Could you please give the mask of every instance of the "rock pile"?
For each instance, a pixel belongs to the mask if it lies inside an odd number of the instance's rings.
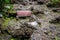
[[[3,33],[4,34],[6,32],[8,35],[2,36],[0,37],[1,40],[9,40],[10,36],[9,35],[13,36],[14,37],[22,38],[24,40],[25,37],[27,39],[27,38],[30,38],[31,40],[55,40],[57,36],[58,38],[60,38],[60,25],[59,25],[60,23],[58,24],[58,22],[60,22],[60,14],[57,14],[54,12],[44,4],[48,3],[50,0],[19,0],[17,1],[17,0],[11,0],[12,1],[12,4],[14,2],[14,3],[18,3],[18,4],[15,4],[13,5],[13,8],[12,8],[14,11],[19,11],[19,10],[29,10],[32,11],[32,13],[31,16],[28,17],[21,17],[17,19],[16,17],[15,19],[12,19],[8,22],[8,24],[5,30],[1,30],[1,29],[3,29],[2,27],[3,27],[1,24],[4,23],[2,22],[3,20],[0,20],[0,28],[1,28],[0,31],[1,34]],[[52,21],[57,21],[57,24],[51,23]],[[59,25],[59,27],[57,26],[57,24]],[[43,4],[42,6],[41,4]],[[1,38],[1,37],[3,37]],[[19,39],[19,40],[21,40]],[[5,39],[6,38],[6,39]],[[60,40],[60,39],[59,40]]]

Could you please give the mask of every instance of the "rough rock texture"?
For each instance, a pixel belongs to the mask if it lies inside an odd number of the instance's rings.
[[[8,25],[7,31],[12,35],[15,37],[17,36],[18,38],[18,36],[23,37],[30,37],[34,30],[33,28],[29,28],[28,26],[22,24],[18,21],[14,20],[11,20]],[[12,22],[13,22],[13,23],[12,24]]]
[[[2,29],[3,31],[4,25],[3,27],[4,19],[2,18],[0,18],[0,31]]]
[[[31,40],[55,40],[57,35],[57,37],[58,37],[60,29],[60,27],[56,26],[58,25],[50,24],[49,21],[53,21],[51,20],[55,19],[59,20],[59,14],[57,17],[57,14],[56,14],[51,11],[52,12],[48,11],[48,14],[46,11],[47,14],[44,15],[44,18],[40,18],[40,20],[39,20],[41,24],[41,28],[34,32],[33,33],[31,36]],[[40,36],[35,36],[38,35]],[[53,14],[52,15],[52,13],[53,13]],[[60,37],[59,36],[59,38],[60,38]]]
[[[11,35],[6,35],[2,34],[1,36],[0,34],[0,40],[10,40],[11,39]]]
[[[0,36],[0,39],[3,40],[10,40],[10,36],[16,37],[24,39],[25,38],[31,38],[31,40],[56,40],[58,39],[56,38],[60,38],[60,14],[52,11],[52,9],[47,7],[45,4],[49,2],[51,0],[29,0],[31,1],[27,0],[17,0],[19,1],[15,0],[12,0],[12,4],[14,1],[14,3],[18,3],[19,4],[14,4],[12,9],[16,11],[21,10],[28,10],[32,11],[32,13],[30,17],[23,17],[16,19],[18,18],[12,19],[9,21],[7,26],[5,30],[1,30],[6,27],[2,27],[4,26],[2,25],[4,21],[1,19],[0,22],[0,33],[1,35],[5,34],[5,31],[8,35],[9,33],[9,35]],[[42,4],[44,5],[39,5]],[[54,22],[55,22],[55,23],[54,24]],[[20,39],[19,38],[19,40],[20,40]],[[59,40],[60,40],[60,39],[59,39]]]
[[[56,36],[60,38],[58,35],[60,35],[59,32],[60,28],[58,28],[54,26],[51,27],[51,26],[48,28],[43,28],[42,30],[38,30],[34,32],[31,36],[31,40],[55,40],[55,38]],[[38,35],[38,36],[37,37],[37,35]]]
[[[60,12],[60,8],[59,7],[57,8],[52,8],[52,11],[56,12]]]
[[[15,20],[16,21],[12,20],[10,21],[7,29],[9,33],[15,37],[17,36],[20,37],[18,36],[23,37],[23,36],[26,37],[30,37],[31,35],[31,40],[55,40],[57,36],[58,37],[60,38],[59,36],[60,34],[59,35],[60,27],[56,26],[58,25],[52,24],[49,22],[56,19],[58,21],[60,21],[59,17],[60,19],[60,14],[57,14],[55,13],[50,9],[46,7],[48,6],[44,5],[29,5],[33,8],[32,13],[33,13],[28,19],[27,17],[28,21],[26,20],[21,19],[17,21]],[[36,11],[38,12],[35,12]],[[36,13],[36,14],[35,15],[35,13]],[[21,22],[21,20],[22,20],[22,21]],[[13,22],[13,23],[12,24],[12,22]],[[35,24],[35,25],[34,26],[34,24]],[[38,35],[38,36],[37,37],[37,35]]]

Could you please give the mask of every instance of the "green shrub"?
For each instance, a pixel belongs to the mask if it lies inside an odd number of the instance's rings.
[[[12,0],[0,0],[0,9],[4,9],[4,5],[6,4],[10,4],[10,1]]]

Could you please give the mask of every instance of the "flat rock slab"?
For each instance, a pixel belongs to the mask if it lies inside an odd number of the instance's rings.
[[[28,11],[24,10],[20,10],[22,11],[17,11],[17,15],[18,17],[22,17],[31,16],[31,11],[26,10]]]

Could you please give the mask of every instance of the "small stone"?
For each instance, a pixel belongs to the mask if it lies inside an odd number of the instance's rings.
[[[10,9],[10,6],[6,6],[4,7]]]
[[[46,11],[45,9],[44,14],[49,14],[50,13],[47,9]]]
[[[28,26],[29,26],[38,30],[39,30],[40,27],[39,26],[37,22],[35,21],[33,22],[27,22]]]
[[[39,24],[35,21],[30,23],[32,24],[30,25],[35,26]]]

